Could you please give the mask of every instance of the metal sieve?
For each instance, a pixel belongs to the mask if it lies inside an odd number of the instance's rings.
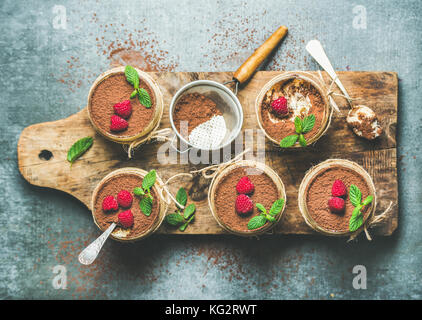
[[[199,80],[188,83],[177,91],[172,100],[170,105],[169,114],[171,126],[175,133],[171,145],[177,152],[182,153],[186,152],[193,148],[209,151],[218,150],[232,143],[240,133],[243,123],[243,110],[237,96],[238,85],[244,83],[252,76],[256,69],[268,56],[281,40],[287,33],[287,27],[281,26],[234,72],[233,79],[222,84],[211,80]],[[207,126],[196,135],[196,139],[190,139],[191,135],[196,128],[189,134],[189,141],[180,133],[175,124],[173,115],[175,107],[178,101],[183,95],[190,93],[198,93],[214,101],[217,107],[221,112],[225,122],[218,121]],[[174,145],[176,138],[189,146],[186,150],[180,151]],[[233,82],[235,83],[235,94],[224,85]],[[212,141],[219,143],[213,144],[209,143]]]
[[[175,135],[172,142],[172,146],[179,152],[185,152],[192,148],[211,151],[223,148],[231,143],[240,133],[243,123],[243,110],[239,100],[234,93],[223,84],[209,80],[197,80],[187,84],[178,90],[171,101],[169,112],[170,122]],[[179,131],[176,127],[173,117],[174,109],[177,103],[182,96],[191,93],[198,93],[210,99],[215,102],[224,119],[224,125],[214,129],[218,131],[221,130],[225,130],[218,144],[213,146],[203,147],[207,144],[205,141],[213,137],[203,137],[202,141],[200,137],[192,141],[188,141]],[[187,145],[190,147],[183,151],[178,150],[174,145],[174,143],[176,136]],[[210,130],[208,134],[212,134],[212,130]]]

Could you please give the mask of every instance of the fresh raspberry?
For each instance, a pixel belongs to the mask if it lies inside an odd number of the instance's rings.
[[[252,201],[247,195],[241,194],[237,196],[235,204],[235,208],[237,212],[238,213],[243,215],[249,213],[253,210],[253,205]]]
[[[289,112],[287,103],[287,99],[283,96],[271,102],[271,105],[272,109],[277,115],[284,116],[288,115]]]
[[[115,114],[116,114],[123,118],[127,119],[131,115],[132,109],[131,105],[130,100],[125,100],[124,102],[118,103],[113,106]]]
[[[114,115],[111,117],[111,121],[110,130],[113,131],[121,131],[125,130],[128,126],[128,122],[122,118],[116,115]]]
[[[130,192],[126,190],[122,190],[118,193],[117,197],[117,201],[120,206],[126,208],[131,207],[133,198]]]
[[[110,196],[105,197],[102,203],[102,207],[104,211],[114,211],[118,209],[118,204],[116,200],[113,196],[109,195]]]
[[[236,186],[236,189],[239,194],[249,194],[253,192],[254,190],[254,186],[250,179],[246,176],[243,176],[238,182]]]
[[[346,196],[347,190],[345,184],[340,180],[335,180],[335,181],[332,186],[332,196],[335,197],[341,197]]]
[[[329,207],[332,212],[339,213],[343,212],[345,208],[345,203],[344,199],[337,197],[331,197],[328,202]]]
[[[118,218],[119,222],[123,227],[128,228],[132,226],[134,222],[134,218],[132,213],[131,210],[127,210],[118,214]]]

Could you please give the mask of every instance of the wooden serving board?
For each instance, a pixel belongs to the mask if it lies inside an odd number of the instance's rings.
[[[338,72],[339,76],[351,96],[356,98],[358,102],[372,107],[380,118],[385,133],[376,142],[369,142],[355,136],[347,126],[346,119],[348,108],[345,100],[340,97],[334,97],[341,110],[341,114],[334,112],[330,129],[314,146],[303,150],[283,151],[266,139],[265,157],[266,163],[278,173],[285,184],[287,196],[287,206],[281,221],[274,229],[274,233],[291,234],[310,234],[314,233],[305,223],[297,208],[297,191],[305,172],[313,165],[330,158],[342,158],[354,161],[362,165],[372,176],[376,187],[379,201],[376,214],[382,213],[392,200],[396,204],[385,221],[374,229],[371,233],[381,235],[391,235],[398,225],[398,194],[396,144],[396,129],[398,105],[398,81],[397,74],[393,72]],[[157,160],[157,150],[162,146],[163,142],[155,142],[141,147],[135,152],[134,159],[128,160],[122,146],[104,139],[94,131],[87,117],[87,108],[65,119],[32,125],[22,131],[18,144],[18,160],[19,170],[26,180],[35,185],[61,190],[74,196],[89,208],[92,191],[101,178],[113,170],[124,167],[132,166],[149,170],[154,168],[164,180],[175,174],[201,168],[206,165],[178,164],[161,165]],[[209,181],[202,178],[192,181],[188,179],[178,180],[171,189],[174,193],[182,185],[192,192],[197,208],[196,220],[186,230],[184,234],[221,234],[225,233],[216,222],[209,211],[206,194]],[[199,79],[211,79],[221,83],[232,78],[232,72],[201,73],[185,72],[159,72],[150,74],[158,83],[164,95],[165,110],[160,128],[170,128],[168,109],[172,97],[179,88],[188,82]],[[257,94],[267,81],[283,72],[275,71],[258,71],[246,85],[240,88],[238,95],[244,111],[244,122],[243,129],[258,129],[254,106]],[[67,151],[75,141],[86,136],[94,136],[94,146],[71,166],[66,160]],[[160,233],[182,233],[163,224],[159,230]],[[42,150],[49,150],[53,156],[46,161],[40,154]],[[328,75],[323,74],[329,84]]]

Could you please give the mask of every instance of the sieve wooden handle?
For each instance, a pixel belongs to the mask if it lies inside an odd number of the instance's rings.
[[[234,72],[233,78],[240,83],[246,82],[252,75],[257,68],[268,56],[271,52],[285,36],[288,30],[286,26],[280,26],[251,56]]]

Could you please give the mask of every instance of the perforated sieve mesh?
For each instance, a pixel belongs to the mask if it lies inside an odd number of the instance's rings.
[[[199,125],[193,129],[188,138],[190,143],[197,148],[202,149],[211,149],[218,148],[221,144],[223,140],[226,135],[227,130],[225,121],[223,116],[219,115],[218,116],[214,116],[209,120]]]
[[[243,122],[243,111],[239,101],[230,89],[220,83],[210,80],[198,80],[189,83],[180,89],[173,98],[170,105],[170,119],[172,127],[179,139],[186,142],[192,147],[203,150],[216,150],[230,144],[240,133]],[[175,107],[179,99],[185,94],[197,93],[206,97],[215,102],[216,106],[220,112],[204,123],[191,130],[190,135],[180,127],[181,123],[177,124],[174,123],[173,115],[175,111]]]

